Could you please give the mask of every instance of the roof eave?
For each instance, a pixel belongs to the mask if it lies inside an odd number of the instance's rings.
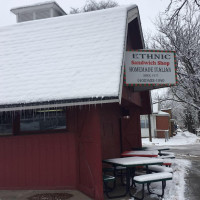
[[[119,103],[119,98],[118,96],[116,96],[111,97],[93,98],[71,99],[65,100],[50,101],[40,102],[17,104],[12,104],[0,105],[0,112],[15,111],[27,110],[36,109],[50,108],[61,107],[77,106],[86,105],[91,105],[109,103]]]

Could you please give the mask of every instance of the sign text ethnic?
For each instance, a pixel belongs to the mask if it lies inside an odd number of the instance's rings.
[[[128,51],[126,52],[125,61],[125,84],[128,85],[175,85],[177,81],[176,72],[176,63],[175,52],[173,51],[168,51],[148,50],[136,50],[132,51]]]

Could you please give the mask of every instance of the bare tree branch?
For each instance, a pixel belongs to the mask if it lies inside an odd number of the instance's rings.
[[[169,13],[172,9],[172,13],[171,16],[169,20],[169,23],[171,23],[171,21],[175,18],[179,16],[180,12],[182,12],[187,4],[189,4],[192,2],[189,0],[170,0],[170,2],[166,10],[166,13]],[[193,3],[195,5],[199,8],[200,8],[200,1],[198,0],[194,0]]]
[[[97,2],[94,0],[90,0],[81,8],[71,8],[70,13],[70,14],[74,14],[84,12],[88,12],[98,10],[110,8],[118,6],[118,3],[112,0],[107,0],[107,1],[105,0],[104,2],[104,0]]]
[[[185,124],[189,125],[194,128],[200,126],[200,121],[197,116],[200,111],[200,23],[199,0],[188,1],[190,0],[171,0],[166,12],[166,16],[162,15],[158,18],[157,23],[157,27],[160,33],[153,37],[153,48],[158,49],[175,50],[178,64],[177,70],[178,84],[170,89],[167,96],[163,96],[154,101],[155,104],[159,102],[163,105],[169,107],[175,105],[174,107],[176,117],[180,120],[184,121]],[[176,109],[177,105],[181,107],[181,109]]]
[[[187,2],[189,0],[184,0],[180,7],[177,8],[174,13],[171,17],[170,22],[177,16],[178,16],[181,10]]]

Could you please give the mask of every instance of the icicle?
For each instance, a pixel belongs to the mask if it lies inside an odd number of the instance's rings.
[[[44,121],[46,121],[46,117],[45,119],[46,115],[46,111],[44,112],[42,113],[44,113],[43,117]]]

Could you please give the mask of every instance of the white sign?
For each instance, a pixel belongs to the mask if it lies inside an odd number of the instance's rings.
[[[147,50],[135,50],[133,51],[127,51],[125,57],[125,84],[128,85],[174,85],[177,83],[176,70],[176,63],[175,52],[173,51],[169,51]]]

